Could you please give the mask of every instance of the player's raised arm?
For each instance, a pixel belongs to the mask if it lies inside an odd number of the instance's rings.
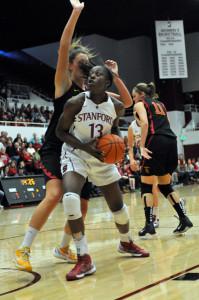
[[[60,43],[58,60],[55,77],[55,98],[57,98],[61,96],[68,90],[72,83],[69,74],[68,63],[69,65],[69,53],[71,41],[74,33],[75,27],[82,10],[84,7],[84,2],[81,3],[79,0],[70,0],[73,10],[71,15],[65,27],[61,37]]]
[[[108,94],[114,97],[120,101],[124,103],[125,108],[131,107],[133,103],[132,98],[127,88],[123,82],[120,78],[118,74],[118,66],[116,62],[112,60],[107,60],[106,62],[106,66],[110,69],[112,70],[114,77],[113,76],[113,81],[116,86],[118,90],[119,95],[116,95],[118,94],[108,92]]]

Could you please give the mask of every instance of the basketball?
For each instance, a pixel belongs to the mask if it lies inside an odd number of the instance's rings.
[[[120,161],[124,156],[126,146],[125,145],[124,141],[119,136],[112,134],[107,134],[100,138],[97,144],[97,148],[103,151],[104,151],[104,157],[105,157],[103,162],[110,164],[116,163]]]

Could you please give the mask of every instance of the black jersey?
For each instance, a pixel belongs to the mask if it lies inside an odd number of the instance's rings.
[[[53,148],[53,145],[55,148],[60,150],[63,143],[56,135],[55,132],[57,125],[59,119],[63,111],[64,106],[67,100],[77,95],[82,92],[83,92],[83,90],[77,86],[73,81],[72,84],[69,90],[62,96],[58,98],[53,100],[54,108],[54,112],[51,120],[47,130],[45,134],[44,149],[46,144],[50,144]]]
[[[176,138],[176,136],[172,130],[171,131],[170,125],[167,114],[167,111],[163,103],[155,99],[153,99],[149,97],[146,97],[140,101],[144,102],[143,103],[146,109],[148,120],[149,125],[148,130],[148,137],[152,135],[164,135]]]

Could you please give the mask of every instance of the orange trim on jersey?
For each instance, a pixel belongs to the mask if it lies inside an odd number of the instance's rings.
[[[41,166],[43,170],[43,171],[46,175],[47,176],[52,179],[59,179],[54,175],[52,175],[52,173],[47,171],[47,170],[41,162]]]
[[[147,109],[150,121],[150,125],[151,133],[154,134],[155,134],[155,132],[153,122],[152,116],[149,106],[144,99],[140,100],[144,103]]]

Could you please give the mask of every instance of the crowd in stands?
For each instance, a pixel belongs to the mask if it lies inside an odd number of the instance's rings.
[[[44,106],[38,107],[37,107],[36,103],[32,108],[30,104],[29,103],[26,107],[23,103],[19,108],[17,103],[16,102],[14,108],[8,107],[6,111],[5,106],[1,106],[0,111],[0,125],[3,125],[3,121],[5,121],[9,122],[10,121],[15,123],[7,123],[7,125],[14,126],[24,126],[26,125],[22,123],[49,123],[51,119],[53,113],[52,109],[50,112],[48,105],[45,109]],[[34,126],[38,126],[36,125],[34,124]]]
[[[183,183],[183,185],[188,185],[190,184],[199,182],[199,156],[197,160],[197,162],[195,158],[190,159],[190,157],[187,161],[182,157],[184,156],[180,155],[178,161],[178,165],[175,171],[176,172],[173,172],[171,180],[173,184]]]
[[[17,176],[21,176],[33,174],[42,174],[42,166],[39,151],[44,141],[44,136],[42,135],[40,139],[35,132],[33,135],[33,138],[29,140],[25,137],[22,139],[21,135],[19,132],[14,140],[10,136],[9,138],[7,132],[3,131],[2,130],[0,138],[0,171],[1,177]]]
[[[15,103],[14,107],[9,107],[5,110],[5,106],[1,106],[0,109],[0,125],[5,125],[5,121],[9,122],[9,121],[13,123],[6,123],[6,125],[13,126],[33,126],[29,123],[38,123],[38,125],[34,124],[34,127],[39,127],[41,123],[49,123],[52,117],[53,111],[54,110],[49,110],[49,106],[44,107],[44,106],[37,107],[36,103],[32,108],[30,104],[26,105],[22,104],[19,107],[19,103]],[[128,128],[130,124],[130,122],[126,122],[123,118],[119,122],[119,127]],[[29,124],[24,124],[27,123]]]

